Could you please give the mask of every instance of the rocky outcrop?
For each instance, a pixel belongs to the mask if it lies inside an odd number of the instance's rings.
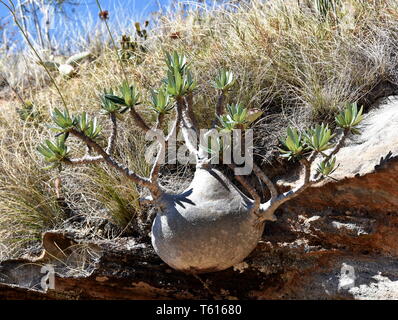
[[[113,241],[101,241],[93,242],[76,239],[73,234],[50,232],[45,234],[43,240],[44,253],[38,258],[3,261],[0,265],[0,298],[58,299],[62,298],[79,299],[184,299],[188,298],[241,299],[398,299],[398,183],[396,178],[398,173],[398,99],[392,98],[368,114],[362,128],[362,134],[338,153],[337,160],[341,165],[331,179],[305,192],[296,199],[287,203],[275,213],[279,219],[274,222],[267,222],[262,239],[257,247],[245,261],[225,271],[193,276],[172,270],[157,257],[150,244],[138,243],[133,238],[123,238]],[[43,290],[43,279],[42,266],[53,265],[55,273],[54,289]],[[280,180],[282,190],[289,181]]]
[[[392,97],[385,103],[374,109],[367,115],[362,124],[361,135],[356,136],[343,148],[337,153],[337,160],[339,167],[331,177],[336,180],[322,182],[324,184],[311,189],[297,199],[293,204],[303,207],[316,209],[330,207],[337,209],[353,208],[370,211],[377,211],[386,213],[396,211],[398,207],[398,183],[397,179],[398,165],[398,98]]]

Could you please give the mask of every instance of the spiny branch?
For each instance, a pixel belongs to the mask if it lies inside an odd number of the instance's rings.
[[[104,158],[101,156],[95,156],[85,155],[84,157],[80,158],[67,158],[63,159],[63,162],[67,164],[72,166],[84,164],[90,164],[102,162],[104,161]]]
[[[235,175],[235,177],[239,182],[250,194],[254,201],[254,209],[253,207],[254,212],[258,212],[258,211],[260,207],[261,199],[254,187],[252,187],[245,177],[241,175]],[[233,170],[237,167],[236,166],[235,164],[229,164],[228,166]]]
[[[93,140],[85,135],[81,132],[75,129],[71,129],[69,132],[92,148],[92,149],[100,155],[107,164],[115,169],[133,182],[149,189],[155,199],[161,196],[162,192],[158,184],[154,183],[149,179],[141,176],[129,170],[127,167],[123,166],[119,163],[110,155],[99,145]]]
[[[75,165],[88,164],[103,162],[105,161],[103,157],[104,156],[91,156],[89,151],[93,150],[91,146],[87,144],[87,154],[84,156],[80,158],[66,158],[63,160],[65,164],[75,166]],[[112,131],[110,136],[108,139],[108,144],[105,150],[107,151],[105,151],[108,155],[112,154],[114,149],[117,135],[117,124],[116,115],[113,113],[110,114],[110,118],[112,125]]]
[[[221,90],[221,91],[218,97],[217,102],[215,113],[216,117],[212,122],[212,128],[215,128],[219,117],[225,112],[225,105],[224,107],[226,96],[224,90]]]
[[[117,135],[117,122],[115,113],[111,113],[110,115],[110,119],[112,124],[112,131],[110,136],[108,140],[108,145],[106,149],[106,153],[110,155],[112,154],[115,146]]]
[[[189,117],[191,120],[193,126],[197,131],[198,125],[193,109],[193,94],[191,91],[186,97],[185,99],[187,112]]]
[[[189,116],[184,99],[182,97],[178,97],[180,98],[177,98],[177,112],[181,114],[180,127],[187,147],[190,152],[195,155],[197,160],[198,160],[198,152],[199,154],[197,147],[195,146],[197,142],[193,144],[192,138],[192,134],[194,134],[196,139],[197,139],[197,130]]]
[[[303,181],[300,185],[293,189],[288,191],[281,194],[276,197],[272,197],[269,201],[260,205],[260,212],[261,214],[260,221],[271,220],[275,218],[274,215],[275,210],[284,203],[298,196],[308,188],[320,182],[325,178],[324,176],[318,177],[319,173],[315,175],[315,180],[311,180],[311,167],[318,153],[314,151],[308,158],[302,158],[300,161],[304,168],[304,177]],[[340,138],[338,142],[333,149],[325,159],[328,160],[334,155],[342,148],[349,133],[349,130],[345,130]]]
[[[166,151],[168,147],[169,141],[171,137],[176,136],[178,127],[181,119],[181,115],[178,111],[178,109],[176,109],[176,115],[175,120],[173,124],[173,126],[168,135],[163,143],[159,141],[160,147],[155,162],[151,170],[150,179],[153,183],[157,183],[160,169],[160,159],[164,158],[166,154]]]
[[[152,129],[147,125],[145,121],[137,111],[133,108],[131,108],[130,111],[130,113],[134,120],[136,124],[140,129],[144,130],[144,133],[146,133]]]
[[[271,180],[257,165],[253,163],[253,171],[258,178],[265,183],[270,192],[271,198],[274,198],[278,196],[276,188],[274,184]]]
[[[225,92],[222,90],[218,98],[218,99],[216,107],[216,114],[217,116],[221,116],[225,111],[225,107],[224,104],[226,96]]]

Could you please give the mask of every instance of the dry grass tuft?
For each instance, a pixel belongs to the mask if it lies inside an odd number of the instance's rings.
[[[2,138],[0,144],[0,243],[0,257],[5,257],[19,253],[19,249],[35,241],[39,240],[41,231],[54,227],[62,221],[63,215],[51,186],[53,174],[42,170],[40,165],[41,161],[35,151],[36,141],[48,134],[37,128],[29,126],[18,121],[15,112],[10,112],[6,115],[2,115],[5,121],[0,128],[0,134]]]

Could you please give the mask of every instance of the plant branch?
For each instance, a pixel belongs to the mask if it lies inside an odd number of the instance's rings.
[[[221,91],[220,95],[219,95],[216,107],[216,114],[217,116],[221,116],[225,112],[225,108],[224,105],[226,96],[224,91]]]
[[[197,122],[193,109],[193,93],[191,92],[186,96],[185,103],[186,101],[186,106],[188,115],[191,120],[193,127],[195,127],[197,130],[198,126]]]
[[[167,148],[171,137],[176,136],[179,124],[181,119],[181,115],[180,112],[176,111],[176,115],[175,120],[173,126],[165,140],[163,142],[159,142],[160,146],[155,162],[151,170],[150,176],[150,180],[154,183],[158,183],[158,179],[160,168],[160,164],[161,166],[160,160],[165,158]]]
[[[165,116],[165,114],[163,113],[158,113],[157,116],[157,120],[155,125],[155,129],[159,129],[162,130],[164,122]]]
[[[177,105],[180,105],[181,117],[181,119],[185,127],[191,130],[195,131],[196,134],[198,130],[190,114],[190,108],[188,102],[187,104],[187,100],[182,97],[178,98],[177,99]]]
[[[276,219],[274,215],[275,210],[279,207],[284,203],[296,197],[308,188],[318,182],[310,180],[311,174],[311,166],[314,161],[316,157],[316,152],[312,152],[308,159],[303,157],[300,161],[304,168],[304,178],[302,183],[297,187],[293,189],[283,193],[275,197],[271,197],[269,201],[260,205],[260,215],[261,213],[260,221],[270,220],[272,221]]]
[[[84,157],[80,158],[67,158],[63,159],[63,162],[68,165],[75,166],[85,164],[90,164],[102,162],[104,161],[104,158],[101,156],[95,156],[85,155]]]
[[[147,125],[145,121],[137,111],[133,108],[131,108],[130,111],[130,113],[138,127],[143,130],[144,130],[144,134],[152,129]]]
[[[86,143],[87,147],[87,154],[84,156],[80,158],[67,158],[63,160],[64,164],[75,166],[75,165],[88,164],[96,163],[105,161],[104,157],[100,155],[101,156],[91,156],[90,153],[92,149],[92,146]],[[112,124],[112,131],[110,136],[108,139],[108,144],[105,152],[110,156],[113,152],[116,140],[117,132],[117,126],[116,117],[114,113],[110,113],[110,117]]]
[[[271,198],[276,198],[278,194],[276,188],[274,184],[271,180],[257,165],[253,163],[253,171],[258,178],[264,183],[265,183],[270,192]]]
[[[187,110],[184,99],[182,97],[178,97],[180,98],[177,98],[177,111],[181,116],[180,125],[185,142],[187,147],[189,151],[195,155],[197,160],[198,160],[198,155],[199,153],[197,148],[195,145],[196,143],[197,144],[197,134],[196,136],[197,131],[188,115]],[[194,145],[192,138],[192,134],[196,135],[195,136],[196,142]]]
[[[344,129],[344,130],[335,147],[332,151],[326,158],[326,160],[330,160],[330,159],[333,155],[337,154],[344,145],[347,138],[350,132],[348,129]]]
[[[300,158],[300,163],[303,165],[304,169],[304,177],[303,184],[306,184],[310,182],[311,172],[311,165],[313,161],[314,160],[310,161],[312,160],[306,158],[302,158],[301,160]]]
[[[215,115],[216,115],[216,119],[213,120],[212,124],[212,128],[215,128],[216,125],[219,117],[225,112],[225,106],[224,106],[226,95],[224,91],[222,89],[219,95],[216,106]]]
[[[260,207],[261,199],[254,187],[252,187],[245,177],[241,175],[235,175],[235,177],[238,181],[246,190],[250,194],[254,201],[254,212],[257,213]],[[228,164],[228,165],[233,171],[236,167],[236,165],[234,164]]]
[[[275,219],[274,213],[276,209],[284,203],[296,197],[308,188],[322,181],[325,177],[321,177],[317,178],[318,174],[315,176],[315,180],[311,180],[311,166],[315,159],[317,154],[316,152],[312,152],[308,159],[303,157],[300,161],[304,168],[304,178],[302,183],[297,187],[293,189],[279,195],[275,198],[271,198],[268,202],[260,205],[260,209],[261,215],[260,221],[270,220]],[[345,130],[335,147],[332,151],[326,158],[329,159],[340,150],[342,146],[343,146],[349,132],[350,131]]]
[[[117,137],[117,121],[115,113],[111,113],[110,115],[110,119],[112,124],[112,129],[111,134],[108,139],[108,145],[106,149],[106,153],[110,155],[113,153]]]
[[[150,179],[141,176],[131,171],[126,167],[120,164],[111,156],[99,145],[93,140],[85,135],[81,132],[75,129],[71,129],[69,132],[76,137],[85,143],[101,156],[103,157],[103,159],[107,164],[115,169],[123,175],[135,183],[147,188],[150,190],[154,198],[155,199],[161,196],[162,192],[158,184],[152,183]]]
[[[349,129],[344,129],[337,143],[329,155],[326,155],[324,160],[327,161],[328,161],[336,154],[337,154],[344,145],[347,138],[350,132]],[[315,175],[316,183],[320,182],[324,177],[319,178],[320,173],[318,171]]]

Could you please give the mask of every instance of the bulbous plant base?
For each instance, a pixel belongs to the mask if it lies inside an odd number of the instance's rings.
[[[152,225],[152,243],[155,250],[162,260],[173,268],[188,273],[204,273],[224,270],[240,262],[249,255],[256,246],[262,234],[264,227],[264,223],[258,223],[257,217],[253,212],[253,202],[243,194],[219,171],[214,169],[198,168],[191,184],[181,195],[164,195],[163,202],[164,210],[158,213]]]

